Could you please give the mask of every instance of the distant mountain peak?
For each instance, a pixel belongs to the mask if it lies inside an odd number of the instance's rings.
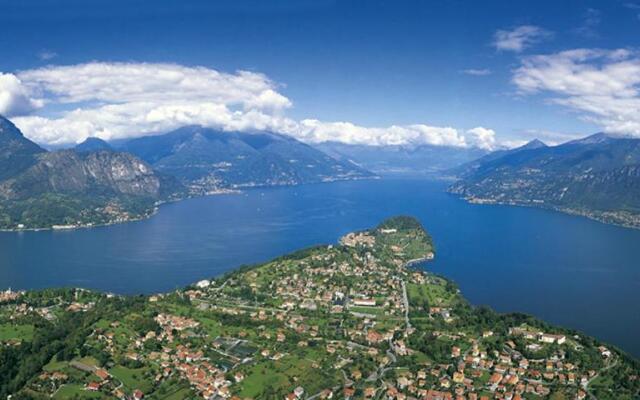
[[[25,139],[21,131],[9,120],[1,115],[0,116],[0,135],[4,136],[4,137],[8,136],[14,139]]]
[[[599,132],[580,139],[575,140],[567,143],[576,144],[594,144],[603,143],[617,138],[616,136],[602,132]]]
[[[105,151],[114,151],[111,145],[102,139],[95,137],[89,137],[82,142],[74,147],[75,152],[84,152]]]
[[[536,138],[528,142],[524,145],[519,148],[523,149],[534,149],[548,147],[545,143],[540,140]]]

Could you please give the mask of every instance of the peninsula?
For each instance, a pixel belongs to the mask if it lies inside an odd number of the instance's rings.
[[[588,399],[635,399],[640,391],[640,363],[621,351],[575,331],[550,325],[524,314],[503,314],[469,304],[452,281],[417,267],[428,264],[436,253],[430,236],[413,217],[394,217],[372,229],[343,236],[338,244],[313,247],[259,265],[242,267],[231,273],[172,292],[147,296],[122,296],[79,289],[54,289],[21,292],[7,291],[0,295],[0,397],[16,399],[310,399]]]

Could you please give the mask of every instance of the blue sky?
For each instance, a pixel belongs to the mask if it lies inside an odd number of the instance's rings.
[[[109,116],[101,123],[83,123],[83,134],[74,136],[60,128],[68,111],[88,108],[94,117],[103,103],[123,104],[135,97],[128,92],[125,99],[70,95],[66,80],[51,82],[59,66],[78,66],[93,62],[103,67],[119,62],[116,73],[128,73],[123,65],[176,65],[186,68],[200,66],[229,75],[234,82],[240,69],[264,77],[261,89],[246,96],[259,96],[270,90],[288,100],[290,104],[259,106],[259,120],[275,115],[279,122],[249,123],[243,120],[232,127],[223,125],[229,116],[204,119],[225,129],[266,127],[300,136],[309,141],[333,139],[355,142],[396,143],[407,135],[414,141],[475,144],[468,131],[478,127],[495,132],[496,143],[539,137],[549,141],[559,141],[603,130],[639,135],[638,120],[625,120],[624,107],[637,107],[636,80],[619,76],[637,74],[636,68],[626,69],[619,63],[638,65],[636,53],[640,39],[640,7],[629,1],[371,1],[152,1],[0,1],[0,73],[5,73],[5,98],[15,99],[3,109],[34,139],[50,143],[79,140],[95,131],[106,138],[132,136],[172,128],[187,117],[168,124],[155,124],[148,127],[108,126]],[[554,70],[568,62],[575,81],[601,73],[592,83],[597,87],[604,78],[614,81],[608,96],[617,96],[612,90],[631,90],[616,109],[593,109],[608,101],[587,88],[570,89],[554,78]],[[247,111],[250,98],[217,100],[227,107],[227,113]],[[534,61],[515,84],[516,70],[535,54],[559,58]],[[410,127],[454,128],[457,136],[449,132]],[[48,67],[48,75],[19,74]],[[585,55],[562,53],[577,49],[589,50]],[[333,130],[352,130],[346,138]],[[617,49],[625,49],[629,54],[613,55]],[[108,86],[108,77],[99,72],[104,85]],[[69,69],[64,71],[72,78],[78,71]],[[512,43],[498,45],[499,36]],[[316,121],[299,127],[302,120]],[[96,79],[93,71],[85,79]],[[517,32],[525,37],[518,43]],[[80,125],[78,115],[71,121]],[[207,100],[207,92],[197,98]]]

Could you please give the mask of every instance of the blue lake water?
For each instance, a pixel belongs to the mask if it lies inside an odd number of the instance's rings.
[[[208,277],[217,275],[243,264],[265,261],[293,250],[320,243],[332,243],[349,231],[371,227],[386,217],[399,214],[416,215],[433,236],[437,249],[436,261],[426,265],[428,269],[452,278],[459,284],[465,296],[474,304],[487,304],[499,311],[518,311],[530,313],[554,323],[578,329],[619,346],[639,358],[640,351],[640,231],[606,225],[583,218],[544,210],[502,206],[472,205],[444,192],[445,183],[419,180],[376,180],[252,190],[239,194],[198,198],[163,206],[158,214],[149,220],[88,230],[0,233],[0,287],[27,289],[57,286],[78,286],[128,294],[166,291]]]

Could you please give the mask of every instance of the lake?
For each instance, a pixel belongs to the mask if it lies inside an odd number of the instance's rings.
[[[261,262],[294,250],[319,243],[332,243],[349,231],[371,227],[386,217],[401,214],[416,216],[433,236],[437,251],[436,260],[424,267],[455,280],[471,303],[489,305],[499,311],[519,311],[533,314],[550,322],[578,329],[619,346],[637,357],[640,352],[640,232],[551,211],[496,205],[472,205],[446,193],[444,183],[424,180],[383,179],[264,189],[253,189],[240,194],[210,196],[164,205],[154,218],[138,222],[76,231],[0,232],[0,288],[29,289],[57,286],[77,286],[125,294],[167,291],[204,278],[215,276],[243,264]]]

